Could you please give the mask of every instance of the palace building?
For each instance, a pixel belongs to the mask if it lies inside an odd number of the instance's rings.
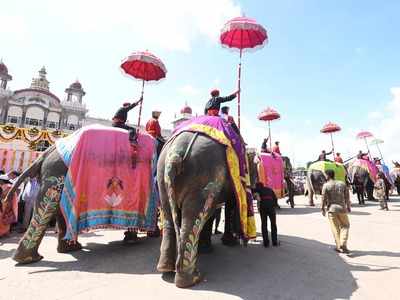
[[[46,149],[55,142],[58,138],[63,137],[84,126],[92,124],[99,124],[111,126],[111,120],[89,117],[87,108],[83,100],[86,93],[79,81],[75,81],[65,89],[65,94],[61,99],[51,92],[50,85],[45,67],[40,68],[37,76],[33,78],[29,87],[15,90],[9,89],[9,83],[13,78],[5,64],[0,60],[0,170],[22,170],[27,166]],[[170,136],[170,130],[163,130],[162,135]]]

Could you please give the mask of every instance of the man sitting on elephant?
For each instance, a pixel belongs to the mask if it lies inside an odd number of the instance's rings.
[[[240,91],[237,91],[230,95],[226,97],[220,97],[220,91],[216,89],[215,89],[211,91],[211,97],[212,97],[207,103],[205,107],[205,112],[204,110],[205,115],[212,116],[219,116],[220,107],[221,103],[227,102],[231,101],[236,98],[239,92]]]
[[[327,155],[331,155],[333,152],[333,150],[332,150],[329,152],[327,154],[325,150],[322,150],[322,151],[318,158],[318,161],[331,161],[326,158]]]
[[[117,112],[115,114],[112,120],[112,126],[115,127],[124,129],[128,130],[129,134],[129,139],[132,143],[136,143],[137,137],[135,128],[131,127],[131,126],[126,125],[128,112],[139,104],[143,100],[142,96],[138,101],[131,103],[127,102],[123,104],[123,106],[119,108]]]

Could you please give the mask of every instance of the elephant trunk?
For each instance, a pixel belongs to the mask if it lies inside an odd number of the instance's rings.
[[[24,171],[17,179],[13,184],[11,188],[7,194],[4,201],[8,202],[11,201],[15,192],[24,181],[28,177],[32,178],[40,174],[41,167],[45,158],[47,157],[49,153],[55,149],[55,145],[50,147]]]

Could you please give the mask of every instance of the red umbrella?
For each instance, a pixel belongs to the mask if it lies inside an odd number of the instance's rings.
[[[220,40],[221,44],[230,48],[235,48],[240,50],[240,59],[238,67],[238,88],[239,92],[238,97],[238,126],[240,129],[240,94],[241,72],[241,67],[242,51],[245,49],[253,48],[264,45],[268,40],[267,32],[265,28],[254,20],[249,18],[243,17],[238,17],[231,20],[226,23],[221,31]]]
[[[167,72],[166,68],[162,61],[159,58],[147,51],[144,52],[135,52],[133,53],[125,59],[123,61],[121,65],[122,70],[127,74],[137,79],[142,80],[142,98],[144,93],[144,81],[157,81],[165,77]],[[140,105],[138,121],[138,129],[140,126],[142,107],[142,101]]]
[[[368,153],[370,157],[370,150],[368,145],[367,138],[372,137],[373,137],[373,134],[371,132],[367,131],[362,131],[358,133],[356,137],[358,139],[363,139],[365,142],[368,152]]]
[[[335,123],[329,122],[328,123],[324,125],[322,129],[320,131],[321,133],[330,134],[332,146],[333,152],[334,157],[335,155],[334,145],[333,138],[333,133],[337,132],[341,130],[341,127]]]
[[[268,122],[269,133],[270,149],[272,152],[272,144],[271,131],[270,122],[274,120],[280,119],[280,114],[275,110],[269,107],[268,108],[264,110],[259,114],[258,118],[259,120]]]

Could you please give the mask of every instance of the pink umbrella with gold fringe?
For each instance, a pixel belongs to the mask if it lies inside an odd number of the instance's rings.
[[[241,73],[241,68],[242,54],[243,50],[247,49],[251,49],[262,46],[268,42],[268,37],[266,29],[261,25],[257,23],[254,19],[243,17],[236,17],[226,23],[221,31],[220,37],[220,41],[222,45],[230,48],[239,49],[240,53],[240,57],[238,67],[238,92],[239,90],[238,99],[238,127],[240,128],[240,107]]]
[[[335,149],[333,139],[333,133],[338,132],[341,130],[341,127],[338,125],[334,123],[330,122],[326,123],[320,131],[320,132],[326,134],[330,134],[332,147],[333,153],[334,157],[335,155]]]
[[[368,154],[370,157],[371,160],[370,150],[368,145],[367,138],[372,138],[373,136],[373,134],[371,132],[367,131],[362,131],[358,133],[356,137],[358,139],[362,139],[364,140],[368,151]]]
[[[263,121],[268,122],[269,137],[270,147],[271,152],[272,150],[272,146],[271,129],[270,122],[276,120],[280,119],[280,114],[275,110],[269,107],[268,107],[260,113],[258,117],[259,120]]]
[[[142,81],[142,90],[141,92],[142,98],[144,93],[144,83],[150,81],[157,81],[163,78],[165,78],[167,71],[166,67],[160,59],[148,51],[142,52],[135,52],[130,55],[124,59],[121,65],[121,69],[127,74],[133,77]],[[138,128],[140,128],[141,117],[143,100],[140,104],[138,123]]]

